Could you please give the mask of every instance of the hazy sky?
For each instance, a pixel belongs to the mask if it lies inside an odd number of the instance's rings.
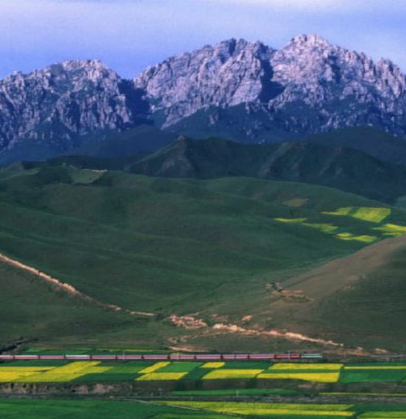
[[[0,78],[16,70],[27,71],[68,59],[99,58],[124,77],[133,77],[147,66],[173,55],[231,38],[244,38],[251,41],[260,40],[275,48],[283,46],[294,36],[304,33],[316,33],[342,46],[364,52],[375,58],[383,57],[390,58],[406,70],[406,0],[401,0],[0,0]]]

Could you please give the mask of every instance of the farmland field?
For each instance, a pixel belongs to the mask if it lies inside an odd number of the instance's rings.
[[[126,419],[145,419],[149,418],[160,419],[228,419],[227,415],[205,412],[195,412],[191,413],[179,408],[162,405],[157,405],[141,403],[112,401],[93,401],[81,400],[77,401],[69,400],[0,400],[0,412],[2,419],[27,419],[94,419],[111,419],[115,418]]]
[[[136,401],[51,399],[32,400],[26,399],[8,399],[0,401],[1,419],[74,419],[113,419],[117,418],[124,419],[230,419],[234,417],[264,418],[275,419],[332,419],[337,418],[372,419],[406,419],[406,408],[401,405],[387,403],[383,404],[333,403],[285,403],[263,402],[240,402],[218,401],[214,402],[200,401],[162,400],[152,402]]]
[[[231,402],[171,401],[162,401],[161,403],[167,406],[187,408],[216,413],[234,415],[239,415],[252,417],[281,418],[301,418],[305,419],[316,418],[360,418],[364,419],[381,418],[406,418],[406,409],[401,406],[380,405],[335,404],[323,404],[311,403],[303,404],[299,403],[295,404],[291,403]]]
[[[321,383],[337,383],[402,382],[406,380],[406,364],[346,364],[332,363],[275,363],[260,361],[240,362],[236,361],[203,363],[199,362],[151,362],[85,361],[63,362],[59,365],[54,361],[31,361],[21,362],[5,362],[0,364],[0,382],[37,383],[79,382],[130,381],[197,381],[253,379],[263,382],[270,380],[286,381],[293,380]]]

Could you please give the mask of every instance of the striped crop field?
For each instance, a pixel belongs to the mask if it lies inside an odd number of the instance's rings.
[[[2,419],[28,418],[33,419],[60,419],[64,418],[87,419],[103,418],[154,419],[229,419],[238,417],[264,419],[334,419],[343,418],[366,419],[406,419],[406,411],[404,406],[392,406],[333,404],[300,404],[225,402],[188,402],[162,401],[153,403],[119,400],[106,400],[44,399],[36,400],[10,399],[8,400],[0,400],[0,410]]]
[[[178,361],[164,362],[145,361],[135,362],[82,361],[62,362],[59,366],[52,360],[48,366],[42,360],[37,366],[33,361],[29,361],[25,367],[21,362],[17,365],[5,362],[0,364],[0,383],[15,382],[27,383],[46,382],[55,383],[64,382],[145,381],[174,381],[184,380],[191,381],[246,380],[259,380],[263,385],[265,380],[296,380],[320,383],[337,383],[398,382],[406,382],[406,363],[368,364],[314,363],[299,363],[295,362],[277,363],[263,361],[197,362]]]
[[[223,362],[208,362],[201,366],[201,368],[214,369],[220,368],[225,366],[225,363]]]
[[[397,237],[401,236],[406,233],[406,226],[396,225],[398,224],[387,223],[382,226],[378,227],[375,227],[374,230],[382,232],[383,235],[389,237]]]
[[[311,364],[299,364],[283,363],[279,363],[272,365],[269,369],[273,371],[278,370],[295,370],[299,371],[306,370],[319,370],[338,371],[345,365],[337,363],[333,364],[329,363]]]
[[[324,383],[334,383],[338,382],[340,378],[340,374],[335,372],[325,373],[300,373],[302,372],[292,373],[285,372],[283,373],[269,373],[259,374],[257,378],[262,379],[285,380],[289,379],[290,380],[299,380],[315,382]]]
[[[375,208],[371,207],[347,207],[343,208],[340,208],[333,212],[324,212],[324,214],[339,216],[346,216],[369,222],[374,223],[380,223],[386,219],[391,215],[391,209],[382,207]]]
[[[246,378],[254,378],[263,372],[263,370],[257,369],[216,369],[210,372],[202,378],[205,380],[234,379],[239,378],[237,379]]]
[[[352,417],[357,413],[349,410],[353,405],[339,404],[295,404],[273,403],[232,402],[212,402],[166,401],[162,403],[168,406],[181,407],[191,409],[204,410],[217,413],[250,416],[265,416],[269,417],[276,416],[283,418],[291,416],[318,417]]]
[[[156,372],[158,373],[152,373],[144,374],[136,379],[138,381],[174,381],[182,379],[188,373],[160,373]]]
[[[315,229],[321,233],[326,234],[337,240],[355,242],[362,246],[368,245],[389,237],[397,237],[406,234],[406,226],[395,224],[392,219],[392,209],[383,207],[342,207],[332,211],[324,211],[319,214],[320,218],[316,221],[308,218],[273,218],[277,223],[291,224],[293,228],[298,228],[305,227]]]

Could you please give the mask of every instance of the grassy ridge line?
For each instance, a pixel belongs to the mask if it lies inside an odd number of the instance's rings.
[[[66,283],[64,283],[53,277],[30,266],[24,264],[18,261],[8,257],[0,253],[0,261],[4,262],[17,268],[26,271],[47,282],[51,284],[56,287],[56,288],[76,297],[83,299],[96,305],[109,310],[116,311],[123,311],[129,314],[133,315],[137,315],[149,317],[153,317],[155,315],[152,313],[148,313],[135,311],[131,311],[126,309],[124,310],[120,307],[100,302],[93,298],[80,292],[71,285]]]

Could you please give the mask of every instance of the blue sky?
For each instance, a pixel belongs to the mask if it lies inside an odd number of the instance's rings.
[[[99,58],[124,77],[133,77],[146,67],[162,60],[169,56],[234,37],[254,41],[259,40],[276,48],[282,47],[294,36],[304,33],[316,33],[337,44],[366,53],[376,59],[382,57],[389,58],[406,70],[406,1],[402,0],[0,0],[0,78],[18,69],[25,72],[67,59]]]

